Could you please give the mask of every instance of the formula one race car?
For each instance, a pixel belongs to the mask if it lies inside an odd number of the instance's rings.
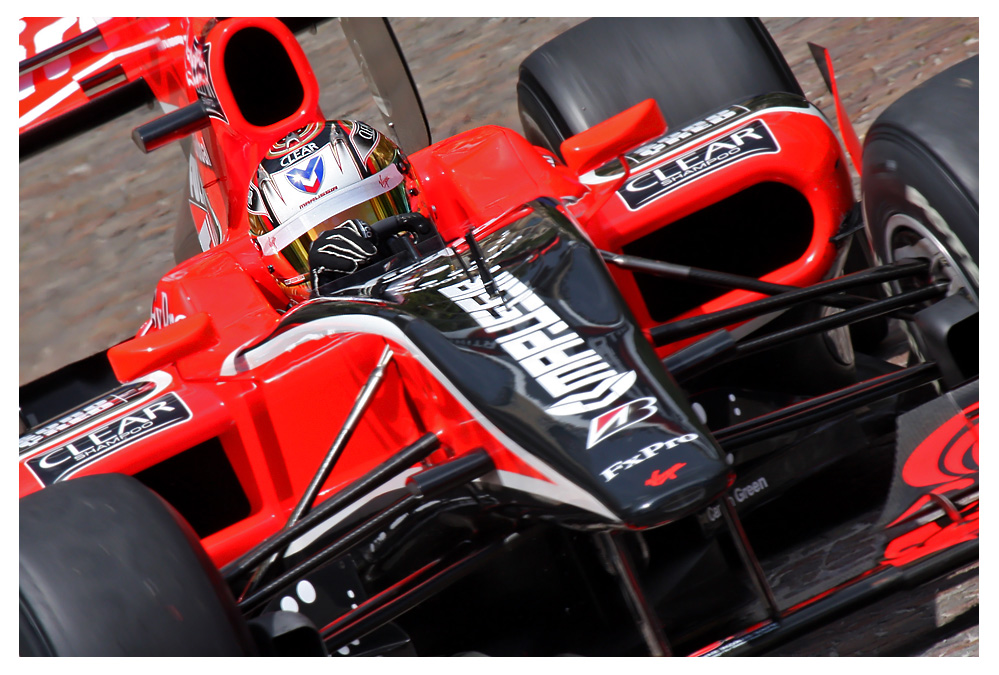
[[[144,152],[179,140],[189,160],[191,235],[178,237],[178,264],[156,287],[151,316],[133,338],[20,388],[20,654],[509,655],[710,655],[759,653],[851,606],[978,559],[978,57],[957,65],[900,98],[869,128],[862,151],[844,118],[841,144],[831,123],[808,101],[761,21],[741,19],[588,20],[542,46],[521,64],[517,96],[525,136],[501,127],[481,127],[432,144],[414,85],[387,20],[340,20],[395,139],[360,121],[328,120],[319,109],[317,81],[293,32],[305,22],[265,18],[109,19],[89,29],[66,30],[44,50],[26,38],[57,27],[55,20],[25,19],[21,73],[21,157],[154,97],[167,112],[132,133]],[[817,594],[773,574],[775,561],[806,552],[847,528],[862,545]],[[332,268],[330,217],[378,201],[355,231],[379,256],[347,269]],[[834,93],[831,59],[812,47]],[[861,174],[862,201],[855,201],[848,165]]]

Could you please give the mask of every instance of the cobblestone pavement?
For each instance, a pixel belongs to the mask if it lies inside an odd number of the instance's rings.
[[[172,230],[186,187],[186,166],[176,148],[165,148],[145,156],[129,140],[132,128],[158,115],[157,111],[142,109],[19,165],[19,381],[20,385],[131,336],[148,315],[155,282],[172,267]],[[764,19],[807,94],[833,120],[832,102],[811,59],[806,42],[815,42],[831,49],[841,95],[861,138],[869,125],[891,101],[933,75],[978,52],[979,20],[894,18],[808,19]],[[523,58],[547,40],[575,24],[580,19],[411,19],[392,20],[424,102],[435,140],[487,123],[520,129],[515,100],[516,69]],[[322,108],[330,116],[364,118],[378,126],[380,119],[336,24],[329,22],[301,39],[323,89]],[[926,654],[977,654],[977,619],[974,628],[933,646]],[[863,653],[863,644],[830,639],[811,653]],[[965,579],[958,584],[956,596],[973,599],[977,617],[977,567],[973,585]]]

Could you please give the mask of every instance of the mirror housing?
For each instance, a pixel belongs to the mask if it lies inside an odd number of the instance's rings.
[[[122,382],[128,382],[140,376],[167,365],[196,352],[204,350],[216,344],[219,339],[208,313],[200,312],[145,335],[118,344],[108,350],[107,356],[116,377]]]
[[[664,134],[668,126],[655,99],[649,98],[598,124],[565,140],[559,147],[569,169],[577,175],[582,175],[597,168],[622,155],[629,150]]]

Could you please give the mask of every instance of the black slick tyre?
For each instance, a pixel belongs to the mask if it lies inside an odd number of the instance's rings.
[[[874,253],[884,263],[905,259],[924,259],[931,264],[925,277],[894,282],[895,292],[914,289],[932,283],[946,283],[947,296],[930,307],[925,305],[914,323],[906,326],[913,359],[932,360],[939,364],[946,387],[955,386],[978,372],[979,239],[979,133],[978,56],[951,67],[895,101],[872,125],[865,140],[861,181],[865,222]]]
[[[754,18],[595,18],[581,23],[538,48],[521,64],[517,89],[519,114],[527,140],[558,153],[562,141],[650,97],[656,100],[671,130],[676,130],[726,106],[760,94],[783,92],[803,95],[800,87],[762,22]]]
[[[98,656],[232,656],[253,654],[251,637],[222,578],[201,547],[197,537],[177,513],[151,491],[129,476],[111,474],[79,478],[56,484],[19,500],[19,647],[21,655]]]
[[[897,100],[871,126],[864,144],[862,188],[865,218],[874,251],[884,263],[907,257],[928,257],[934,264],[933,277],[951,282],[951,293],[962,292],[977,304],[979,269],[978,165],[979,161],[978,60],[976,56],[948,69]]]

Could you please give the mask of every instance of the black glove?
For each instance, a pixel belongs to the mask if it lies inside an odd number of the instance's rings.
[[[373,235],[370,227],[361,220],[349,219],[336,227],[320,234],[310,247],[308,260],[311,269],[348,274],[373,261],[377,255],[377,247],[372,240]]]

